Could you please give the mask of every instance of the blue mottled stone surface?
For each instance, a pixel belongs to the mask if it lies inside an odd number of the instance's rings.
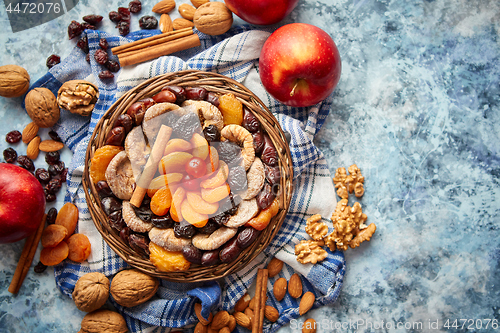
[[[331,170],[356,163],[365,175],[365,195],[359,200],[370,222],[377,224],[377,231],[371,242],[346,253],[348,267],[341,296],[334,306],[318,308],[279,332],[300,332],[300,327],[307,317],[314,317],[318,323],[318,332],[460,332],[473,331],[496,332],[491,323],[500,321],[500,231],[500,185],[500,4],[493,0],[466,0],[386,1],[356,0],[302,1],[284,22],[303,22],[315,24],[331,34],[338,46],[342,59],[342,77],[336,90],[332,110],[316,141],[330,163]],[[77,332],[83,314],[56,289],[51,268],[41,275],[30,272],[19,294],[14,296],[7,292],[23,243],[0,245],[0,332]],[[0,65],[18,64],[27,68],[33,82],[46,73],[45,60],[52,52],[66,57],[75,43],[67,40],[66,28],[70,21],[91,13],[105,15],[126,2],[85,0],[61,17],[32,29],[13,34],[7,23],[6,6],[0,6],[0,20],[5,23],[0,36]],[[29,121],[21,106],[22,99],[0,98],[0,149],[6,149],[5,134],[12,129],[22,130]],[[455,319],[483,319],[483,329],[466,330],[471,321],[463,329],[451,327]],[[101,30],[115,32],[114,26],[106,19]],[[149,12],[154,3],[144,1],[143,13]],[[25,152],[25,144],[14,145],[19,154]],[[57,202],[50,205],[60,207],[64,198],[60,195]],[[72,157],[65,151],[64,158],[68,161]],[[443,326],[449,318],[449,330]],[[485,330],[487,319],[493,320]]]

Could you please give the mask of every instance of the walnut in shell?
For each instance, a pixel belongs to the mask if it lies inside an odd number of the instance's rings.
[[[110,292],[115,301],[119,304],[125,307],[132,307],[144,303],[154,296],[159,286],[159,280],[135,269],[129,269],[127,270],[123,270],[116,274],[112,280],[110,288]]]
[[[28,73],[24,68],[17,65],[7,65],[3,66],[0,66],[0,96],[7,97],[19,97],[25,94],[29,88],[30,81],[30,77]]]
[[[122,315],[117,312],[109,310],[105,310],[101,309],[88,313],[83,319],[81,323],[81,328],[80,332],[85,333],[100,333],[104,332],[111,333],[124,333],[129,332],[127,327],[126,322]]]
[[[63,84],[58,91],[57,102],[60,107],[73,113],[79,114],[83,116],[87,116],[91,114],[98,99],[98,88],[90,82],[82,80],[70,80]]]
[[[39,127],[46,128],[51,127],[59,120],[60,112],[55,95],[47,88],[35,88],[28,92],[25,98],[25,107],[29,116]]]
[[[222,34],[226,32],[231,28],[233,21],[232,13],[226,6],[223,2],[207,2],[196,9],[193,19],[195,27],[201,32],[210,35],[218,35]]]
[[[78,309],[82,311],[89,312],[97,310],[105,304],[109,296],[109,286],[110,284],[108,279],[104,274],[97,272],[92,272],[86,274],[79,279],[75,285],[72,297]]]

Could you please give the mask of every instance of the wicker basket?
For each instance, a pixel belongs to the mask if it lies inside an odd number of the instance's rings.
[[[248,89],[239,83],[227,77],[215,73],[187,70],[162,75],[149,79],[126,93],[117,100],[103,116],[96,126],[87,148],[85,159],[85,167],[83,181],[87,203],[95,225],[108,245],[125,261],[132,266],[150,275],[177,282],[197,282],[218,279],[238,271],[254,259],[269,244],[280,228],[287,212],[291,199],[293,171],[290,151],[282,129],[274,117],[260,100]],[[175,85],[187,87],[203,87],[210,91],[221,94],[232,93],[257,117],[277,148],[281,173],[281,189],[278,198],[280,202],[280,208],[278,213],[261,233],[256,241],[242,252],[237,259],[230,263],[207,267],[192,264],[190,270],[177,272],[161,272],[147,259],[140,256],[121,240],[117,231],[110,226],[106,215],[102,209],[97,191],[89,175],[90,161],[96,150],[104,144],[106,138],[118,116],[126,112],[131,104],[141,99],[152,96],[160,91],[164,85]]]

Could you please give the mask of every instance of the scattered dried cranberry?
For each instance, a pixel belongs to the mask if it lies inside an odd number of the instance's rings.
[[[95,26],[85,22],[83,23],[81,23],[82,29],[85,30],[87,29],[92,30],[97,30],[97,28]]]
[[[50,165],[58,163],[60,160],[60,153],[57,151],[54,151],[46,153],[45,158],[46,163]]]
[[[22,136],[21,132],[17,130],[14,130],[6,134],[6,141],[11,144],[17,143],[21,140]]]
[[[58,213],[56,208],[55,207],[51,207],[48,211],[47,213],[46,222],[48,225],[53,224],[55,223],[57,216]]]
[[[35,177],[37,178],[40,183],[45,184],[49,182],[51,178],[51,176],[49,172],[46,169],[42,168],[37,168],[35,172]]]
[[[48,134],[52,140],[60,142],[62,142],[61,138],[59,137],[58,133],[53,130],[50,130],[48,133]]]
[[[69,39],[73,39],[75,37],[80,36],[83,31],[84,30],[81,24],[76,21],[73,20],[69,25],[68,28],[68,33]]]
[[[38,263],[34,268],[34,272],[40,274],[44,272],[46,270],[47,266],[40,262],[38,262]]]
[[[108,60],[108,61],[105,65],[105,66],[109,71],[114,72],[118,72],[120,69],[120,64],[116,61],[112,60]]]
[[[130,32],[130,24],[128,22],[122,21],[117,25],[117,26],[120,35],[125,36]]]
[[[17,159],[17,153],[13,148],[9,147],[3,151],[3,155],[6,162],[9,163],[14,163]]]
[[[98,75],[101,80],[109,80],[114,78],[114,74],[111,71],[107,70],[102,70]]]
[[[130,21],[130,12],[128,8],[124,7],[119,7],[118,10],[118,12],[121,16],[121,21],[131,22]]]
[[[158,25],[158,23],[157,19],[153,16],[144,16],[139,19],[139,25],[141,29],[156,29]]]
[[[83,20],[88,23],[92,25],[96,25],[102,21],[103,17],[99,15],[87,15],[83,17]]]
[[[137,0],[134,0],[129,3],[129,7],[128,7],[130,12],[132,13],[136,13],[140,12],[142,8],[142,4],[141,1]]]
[[[81,49],[84,53],[89,53],[89,48],[88,39],[87,35],[84,35],[77,41],[76,46]]]
[[[106,51],[101,49],[97,49],[94,54],[94,58],[97,63],[101,65],[105,65],[108,60],[108,55]]]
[[[60,63],[61,61],[60,57],[57,55],[53,54],[49,56],[46,61],[46,65],[49,69],[56,65]]]
[[[90,55],[91,54],[87,53],[85,59],[90,65]]]
[[[25,155],[19,155],[17,159],[17,163],[22,167],[31,172],[33,172],[35,171],[35,167],[33,161]]]
[[[101,38],[99,42],[99,46],[104,50],[107,50],[109,46],[107,40],[105,38]]]
[[[111,11],[109,14],[109,19],[113,22],[117,23],[121,21],[122,19],[121,15],[117,12],[115,11]]]

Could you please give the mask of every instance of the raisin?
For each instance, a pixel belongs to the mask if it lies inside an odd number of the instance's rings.
[[[152,29],[156,29],[158,25],[158,23],[157,19],[153,16],[152,16],[146,15],[148,16],[144,16],[139,19],[139,25],[141,29],[148,29],[148,30]]]
[[[51,176],[55,176],[61,174],[63,171],[65,167],[65,165],[63,161],[57,161],[59,162],[49,165],[48,170],[48,171]]]
[[[81,24],[76,21],[73,20],[69,25],[68,28],[68,33],[69,39],[73,39],[75,37],[80,36],[83,31],[83,26],[82,28]]]
[[[68,170],[68,168],[64,168],[59,174],[54,177],[55,178],[59,179],[62,183],[66,182],[67,178]]]
[[[55,207],[51,207],[48,211],[47,213],[46,220],[47,225],[54,224],[58,213],[56,208]]]
[[[104,211],[108,216],[115,211],[121,210],[122,208],[122,202],[115,197],[104,197],[101,201],[102,206]]]
[[[118,23],[117,27],[120,35],[125,36],[130,32],[130,23],[123,21],[122,21]]]
[[[46,202],[52,202],[56,200],[57,199],[56,195],[51,193],[45,192],[45,191],[44,189],[45,194]]]
[[[271,166],[276,166],[278,163],[278,155],[276,149],[273,144],[270,138],[267,134],[264,134],[264,146],[261,155],[261,159],[264,164]]]
[[[121,114],[117,119],[115,122],[114,127],[121,126],[123,127],[126,133],[128,133],[132,128],[134,124],[132,119],[130,115],[126,114]]]
[[[120,69],[120,65],[117,61],[113,60],[108,60],[105,65],[105,66],[109,71],[114,72],[118,72]]]
[[[242,126],[246,129],[251,133],[254,133],[258,131],[260,127],[260,123],[256,116],[245,107],[243,109],[243,117]]]
[[[148,257],[149,255],[149,241],[147,237],[146,239],[146,236],[135,234],[131,234],[128,238],[129,244],[132,249],[144,257]]]
[[[93,25],[90,24],[86,22],[82,23],[81,22],[81,26],[83,30],[97,30],[97,28]]]
[[[49,69],[56,65],[60,63],[61,61],[60,57],[57,55],[53,54],[49,56],[46,61],[46,65]]]
[[[40,274],[44,272],[46,270],[47,266],[43,264],[43,263],[39,261],[37,264],[36,266],[35,264],[34,271],[35,273]]]
[[[122,145],[125,138],[125,131],[124,127],[118,126],[119,127],[114,127],[110,132],[105,142],[105,145],[109,145],[120,146]]]
[[[257,203],[260,209],[263,210],[270,206],[271,204],[274,200],[276,196],[270,184],[266,182],[264,185],[263,189],[258,193],[256,197]]]
[[[120,231],[125,227],[126,227],[126,224],[123,218],[121,209],[113,212],[108,216],[108,221],[111,226],[112,227],[117,230]]]
[[[264,135],[262,131],[260,130],[256,131],[258,132],[252,133],[252,134],[254,150],[255,150],[255,154],[259,156],[261,155],[264,147]]]
[[[194,113],[190,112],[185,115],[181,116],[177,122],[173,126],[173,131],[177,137],[187,141],[189,141],[195,132],[197,132],[201,128],[198,115]]]
[[[99,41],[99,45],[103,50],[107,50],[109,46],[109,45],[106,39],[105,38],[101,38]]]
[[[90,24],[95,25],[96,25],[102,21],[103,17],[104,16],[97,15],[93,15],[93,14],[91,15],[87,15],[82,18],[83,20],[84,21]]]
[[[17,157],[17,163],[22,167],[27,170],[31,172],[33,172],[35,171],[35,167],[33,161],[25,155],[21,155]]]
[[[45,187],[46,192],[50,194],[55,194],[59,191],[62,186],[62,182],[58,179],[51,179]]]
[[[243,191],[247,189],[247,175],[244,167],[242,166],[237,166],[235,167],[230,169],[228,174],[228,178],[227,180],[230,187],[232,191],[237,192]]]
[[[51,175],[50,174],[46,169],[42,168],[38,168],[35,172],[35,176],[38,180],[39,182],[43,184],[47,184],[51,179]]]
[[[48,133],[49,137],[53,140],[55,141],[62,142],[62,140],[58,134],[58,133],[53,130],[50,130]]]
[[[210,103],[217,107],[219,106],[219,99],[217,94],[213,92],[208,92],[205,100]]]
[[[259,236],[260,232],[252,227],[246,227],[238,233],[237,238],[237,244],[240,248],[244,249],[251,245],[257,238]]]
[[[196,232],[196,227],[195,227],[189,223],[183,220],[184,221],[179,222],[174,225],[174,233],[176,237],[181,238],[191,239],[195,234]]]
[[[202,254],[201,263],[202,266],[211,266],[216,265],[220,262],[219,257],[219,249],[215,249],[217,250],[206,251]]]
[[[236,237],[235,237],[225,244],[219,253],[220,262],[227,263],[234,261],[239,255],[240,254],[242,249],[238,246]]]
[[[9,147],[4,150],[3,153],[4,158],[7,163],[14,163],[17,159],[18,156],[16,151],[13,148]]]
[[[118,13],[119,13],[121,17],[121,21],[124,22],[130,22],[130,12],[128,8],[124,7],[119,7],[118,9]]]
[[[212,125],[209,125],[203,129],[203,133],[205,138],[208,142],[215,142],[220,141],[220,130],[215,125],[211,124]]]
[[[81,49],[84,53],[89,53],[89,48],[88,39],[87,35],[84,35],[77,41],[76,46]]]
[[[94,58],[97,63],[101,65],[105,65],[108,60],[108,55],[106,51],[101,49],[97,49],[94,54]]]
[[[100,180],[102,181],[98,181],[95,186],[98,194],[101,199],[105,197],[109,197],[113,196],[113,193],[109,186],[109,184],[104,180]]]
[[[116,11],[113,11],[109,12],[109,19],[113,22],[117,23],[121,21],[122,19],[121,15],[117,12]]]
[[[201,265],[203,252],[202,251],[191,244],[188,245],[183,247],[182,252],[182,253],[186,260],[192,263]]]
[[[207,223],[202,227],[197,229],[199,233],[204,234],[210,234],[212,233],[219,228],[219,224],[213,219],[209,219]]]
[[[54,151],[46,153],[45,158],[46,163],[50,165],[57,164],[60,160],[60,153],[57,151]]]
[[[167,215],[161,216],[154,215],[151,217],[151,221],[153,225],[154,226],[161,229],[165,229],[173,227],[175,221],[174,221],[169,213],[165,214]]]
[[[185,87],[186,97],[187,99],[194,100],[205,100],[207,96],[207,92],[208,93],[206,89],[202,87],[187,87],[186,89]]]
[[[109,80],[114,78],[114,74],[111,71],[107,70],[102,70],[98,75],[101,80]]]
[[[179,86],[166,86],[161,89],[170,91],[176,95],[176,104],[182,104],[186,99],[186,92],[184,88]]]
[[[222,160],[228,164],[230,164],[241,157],[241,148],[235,143],[228,141],[222,141],[224,142],[220,142],[218,149],[219,155],[219,159]]]
[[[130,2],[128,7],[130,12],[132,13],[136,13],[140,12],[142,8],[142,4],[141,1],[137,0],[134,0]]]
[[[22,133],[21,132],[17,130],[14,130],[7,133],[6,138],[6,142],[13,144],[20,142],[22,137]]]

